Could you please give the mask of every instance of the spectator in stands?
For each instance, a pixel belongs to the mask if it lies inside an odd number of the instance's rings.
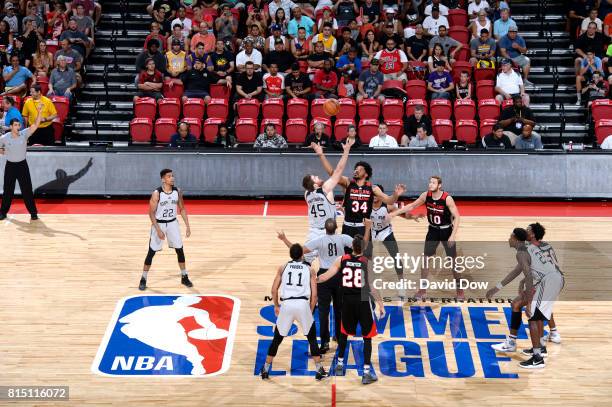
[[[596,8],[592,8],[589,13],[589,17],[585,18],[582,22],[581,24],[580,35],[584,34],[587,30],[590,23],[595,23],[596,25],[596,31],[602,33],[603,31],[603,24],[602,20],[598,18],[598,11]]]
[[[306,36],[309,37],[314,33],[313,29],[315,25],[314,21],[310,17],[302,15],[302,9],[299,7],[294,7],[293,10],[293,19],[291,19],[288,25],[288,35],[292,37],[296,37],[298,33],[298,29],[302,26],[305,30]]]
[[[35,25],[35,21],[29,20],[26,24],[25,22],[24,32],[22,36],[23,40],[23,52],[31,59],[32,54],[36,51],[37,45],[39,41],[44,41],[42,36],[36,29]]]
[[[217,39],[215,51],[207,55],[207,68],[209,72],[209,78],[211,83],[222,84],[226,85],[231,88],[232,84],[232,74],[234,73],[235,67],[232,54],[225,49],[223,41]]]
[[[521,76],[512,69],[512,62],[508,59],[502,59],[501,64],[501,71],[497,76],[495,91],[498,93],[496,98],[500,104],[505,99],[510,99],[517,95],[521,95],[524,106],[529,106],[529,95],[526,94]]]
[[[270,64],[277,64],[277,69],[283,75],[291,72],[291,67],[295,60],[293,56],[290,52],[286,50],[284,42],[280,38],[275,40],[274,49],[266,55],[264,59],[265,63],[263,65],[264,70],[268,72]]]
[[[20,24],[19,18],[16,14],[16,9],[11,1],[5,4],[6,14],[2,20],[7,22],[10,28],[10,32],[14,35],[19,35],[19,30]]]
[[[215,21],[215,26],[218,39],[223,40],[226,46],[231,46],[233,42],[235,36],[238,30],[238,22],[231,12],[229,4],[226,3],[221,6],[222,11],[220,16]]]
[[[424,113],[424,106],[420,105],[416,105],[414,111],[414,113],[408,117],[404,125],[404,135],[401,140],[401,144],[405,146],[407,145],[410,139],[415,137],[417,133],[417,129],[419,126],[423,126],[428,134],[432,134],[432,121],[430,117]]]
[[[456,95],[456,99],[468,100],[472,100],[472,84],[470,78],[470,73],[466,71],[462,71],[460,74],[460,80],[455,86]]]
[[[504,129],[500,123],[496,123],[492,128],[492,132],[486,135],[482,140],[482,144],[484,148],[507,149],[513,149],[512,143],[509,137],[504,134]]]
[[[266,0],[253,0],[248,7],[248,17],[246,21],[246,26],[250,28],[254,25],[258,26],[260,32],[265,32],[267,29],[267,23],[270,17],[268,12],[269,8],[265,1]]]
[[[486,15],[489,11],[489,3],[485,0],[475,0],[470,2],[468,8],[468,16],[472,22],[478,19],[481,12],[483,12],[486,19]]]
[[[601,144],[600,147],[603,150],[612,150],[612,135],[608,135]]]
[[[604,17],[603,26],[603,34],[607,36],[609,40],[612,36],[612,12],[610,12]],[[587,28],[588,30],[588,25]]]
[[[382,102],[386,98],[381,93],[384,80],[384,76],[379,70],[379,61],[376,59],[372,59],[369,69],[365,70],[360,74],[358,82],[358,87],[357,100],[358,102],[364,99],[377,99]]]
[[[27,90],[27,80],[32,78],[34,84],[36,81],[36,77],[34,77],[30,70],[19,64],[19,57],[13,54],[10,59],[11,65],[7,66],[3,69],[3,78],[5,82],[5,89],[1,96],[8,95],[24,96]]]
[[[589,23],[587,27],[587,31],[583,34],[579,36],[574,46],[575,51],[577,55],[575,59],[575,69],[577,77],[580,74],[583,61],[586,57],[586,55],[590,50],[597,57],[601,59],[602,63],[607,63],[607,59],[605,55],[604,47],[607,42],[606,37],[601,33],[596,31],[597,27],[596,23]]]
[[[189,40],[183,36],[182,25],[180,24],[174,24],[171,35],[168,36],[167,41],[167,48],[165,49],[172,50],[172,44],[175,40],[179,43],[180,49],[186,52],[188,55],[191,48]],[[214,49],[214,40],[213,42],[213,48],[207,51],[206,48],[204,50],[206,53]]]
[[[284,98],[284,89],[285,91],[284,77],[278,73],[278,65],[275,63],[271,63],[269,66],[268,73],[263,75],[263,86],[265,94],[265,99],[273,99]]]
[[[276,15],[277,10],[281,8],[283,9],[286,16],[290,15],[292,9],[298,7],[293,1],[289,0],[274,0],[269,3],[269,15],[272,16]]]
[[[180,77],[187,69],[186,53],[181,48],[181,44],[179,40],[174,40],[171,44],[170,50],[165,55],[167,63],[166,74],[172,79],[179,80]]]
[[[337,42],[336,38],[332,35],[332,25],[329,23],[324,23],[321,33],[315,35],[312,40],[313,46],[317,43],[322,43],[324,47],[324,51],[334,56],[335,56],[337,48]]]
[[[383,74],[385,81],[390,80],[400,80],[405,84],[407,81],[407,77],[404,71],[408,68],[408,59],[405,53],[400,49],[396,48],[396,43],[391,37],[385,43],[386,47],[377,53],[374,57],[383,65],[379,68]]]
[[[150,26],[150,33],[145,39],[144,46],[143,46],[145,50],[148,49],[149,44],[151,40],[155,39],[161,44],[162,50],[166,50],[167,37],[160,33],[160,27],[159,23],[153,21]]]
[[[53,58],[53,54],[47,50],[47,46],[45,41],[40,41],[37,48],[36,52],[32,56],[32,64],[35,73],[38,78],[48,77],[52,68],[54,64]]]
[[[7,52],[9,52],[13,45],[13,35],[10,31],[7,21],[2,20],[0,23],[0,66],[4,66],[8,64]]]
[[[360,10],[360,14],[362,17],[367,16],[367,22],[371,24],[376,24],[379,22],[380,14],[381,14],[380,5],[379,1],[369,0],[365,0],[361,5]]]
[[[190,123],[180,121],[177,127],[177,132],[171,136],[169,147],[174,148],[179,147],[179,143],[197,143],[197,138],[190,131]]]
[[[476,69],[481,68],[495,68],[496,41],[489,37],[489,31],[486,29],[482,29],[478,39],[472,39],[470,43],[470,49],[471,55],[470,62]]]
[[[341,56],[336,64],[336,68],[341,74],[345,74],[352,80],[357,79],[361,72],[361,60],[357,56],[357,49],[353,47],[349,49],[348,53]]]
[[[347,26],[341,29],[342,35],[337,41],[337,49],[338,51],[337,56],[339,57],[347,54],[350,48],[357,48],[357,43],[351,36],[351,29]]]
[[[227,126],[223,124],[218,126],[218,131],[214,141],[216,144],[220,144],[227,148],[231,148],[236,147],[237,143],[235,136],[230,133]]]
[[[576,33],[584,20],[588,18],[591,9],[596,8],[595,5],[596,2],[591,0],[573,0],[570,5],[568,17],[569,23],[569,27],[570,37],[572,41],[576,39]]]
[[[449,27],[449,23],[446,17],[440,15],[440,10],[438,6],[434,6],[436,7],[432,7],[431,15],[426,17],[423,23],[423,28],[425,29],[428,36],[434,36],[438,35],[438,31],[440,26]]]
[[[204,21],[199,24],[200,31],[192,36],[190,43],[189,49],[194,49],[201,42],[204,46],[204,52],[208,53],[213,51],[215,47],[216,39],[214,34],[212,28],[210,28],[207,22]],[[188,50],[185,51],[188,52]]]
[[[254,144],[253,148],[287,148],[287,143],[285,139],[279,134],[277,134],[276,129],[274,124],[267,124],[265,127],[265,132],[258,136]]]
[[[337,20],[333,17],[332,12],[330,7],[326,5],[322,9],[323,16],[319,20],[317,24],[317,32],[321,32],[325,24],[330,24],[333,30],[338,30],[338,25]],[[323,1],[329,2],[331,6],[331,0],[319,0],[319,5]],[[316,12],[316,7],[315,10]]]
[[[378,41],[381,47],[386,46],[388,40],[391,39],[394,41],[396,48],[403,50],[404,45],[402,36],[395,32],[393,22],[386,22],[383,27],[378,37]]]
[[[337,17],[338,25],[341,26],[347,26],[350,21],[355,19],[358,15],[359,11],[356,2],[353,0],[337,0],[333,8],[334,12]]]
[[[19,36],[15,38],[15,44],[12,50],[10,55],[18,57],[21,65],[29,68],[31,63],[31,53],[27,53],[27,51],[24,47],[25,42],[25,38],[23,36]],[[10,58],[9,61],[10,63]]]
[[[88,39],[86,46],[86,51],[87,57],[91,52],[95,46],[94,39],[94,23],[93,19],[89,16],[85,14],[85,9],[83,4],[78,4],[76,7],[76,14],[71,18],[76,21],[77,25],[77,30],[85,35]]]
[[[20,122],[22,130],[24,127],[24,120],[22,115],[18,108],[16,107],[16,103],[14,98],[10,96],[4,96],[2,99],[2,105],[4,113],[2,131],[7,132],[9,131],[10,125],[11,120],[16,119]]]
[[[369,147],[392,148],[398,148],[399,146],[396,139],[392,136],[387,133],[388,129],[386,123],[380,122],[378,129],[378,134],[370,140]]]
[[[337,92],[338,80],[336,73],[332,69],[332,65],[333,63],[331,59],[328,59],[323,62],[323,68],[319,70],[315,73],[313,82],[315,90],[314,95],[318,98],[338,98]]]
[[[531,86],[534,84],[528,80],[530,69],[530,59],[525,55],[527,51],[526,42],[522,37],[518,35],[518,28],[515,26],[511,26],[508,31],[507,35],[503,36],[498,43],[499,51],[502,57],[511,59],[513,62],[521,68],[523,75],[523,82],[525,86]]]
[[[504,36],[507,34],[508,30],[511,26],[517,26],[516,22],[510,17],[510,11],[507,7],[501,9],[500,15],[499,19],[495,20],[493,30],[496,40],[500,40]]]
[[[72,49],[68,40],[66,39],[60,41],[61,49],[56,52],[54,56],[55,60],[55,64],[57,67],[57,61],[60,56],[65,57],[68,66],[72,68],[76,74],[78,83],[83,83],[79,73],[81,69],[83,60],[82,56],[76,51]],[[136,58],[136,71],[139,72],[146,68],[145,62],[147,58],[152,58],[156,64],[156,69],[165,69],[165,60],[162,54],[157,51],[159,48],[159,44],[156,39],[149,43],[149,51],[144,51]],[[159,63],[163,65],[158,65]]]
[[[429,44],[430,42],[424,38],[424,32],[423,28],[421,24],[417,24],[415,30],[415,34],[409,38],[406,42],[406,55],[410,61],[416,61],[425,62],[428,56]]]
[[[407,147],[418,147],[435,148],[439,147],[435,139],[432,135],[429,135],[426,126],[420,125],[416,129],[416,136],[411,139]]]
[[[252,24],[251,26],[249,35],[244,38],[241,43],[241,49],[244,49],[244,42],[249,40],[252,41],[254,48],[263,53],[266,41],[266,39],[261,35],[261,31],[260,27],[256,24]]]
[[[236,81],[236,92],[235,99],[247,98],[248,99],[255,98],[259,100],[263,100],[263,83],[261,74],[255,71],[255,66],[253,62],[247,61],[245,64],[245,71],[239,74]]]
[[[245,71],[247,62],[251,62],[254,66],[255,72],[260,72],[262,63],[262,54],[257,50],[253,46],[253,42],[249,40],[243,41],[244,50],[238,53],[236,57],[236,66],[237,72],[241,73]]]
[[[278,8],[276,12],[272,17],[271,22],[273,26],[275,25],[279,27],[280,35],[285,36],[287,35],[288,25],[289,20],[287,16],[282,8]]]
[[[23,104],[22,114],[25,120],[23,128],[35,123],[38,115],[38,106],[42,104],[42,109],[40,113],[42,117],[39,127],[37,129],[28,140],[28,144],[33,144],[52,145],[55,143],[54,136],[54,130],[52,124],[53,120],[58,117],[56,109],[52,101],[48,98],[42,95],[40,85],[35,84],[30,87],[30,93],[31,97]]]
[[[51,73],[49,81],[49,89],[47,95],[50,96],[63,96],[71,99],[75,89],[77,88],[77,79],[74,70],[67,66],[66,58],[61,55],[58,59],[58,65]]]
[[[543,145],[541,139],[539,135],[533,133],[533,128],[530,124],[525,124],[522,129],[521,137],[518,137],[515,142],[515,148],[518,150],[526,150],[543,149]]]
[[[324,133],[325,129],[325,124],[321,122],[316,122],[313,127],[314,131],[307,136],[302,146],[304,148],[312,148],[312,144],[318,145],[324,148],[329,147],[331,144],[330,137]]]
[[[315,72],[323,67],[324,62],[332,58],[331,54],[324,51],[324,46],[322,42],[318,42],[313,44],[314,52],[308,56],[307,60],[309,68],[309,72]]]
[[[593,100],[602,99],[608,99],[609,83],[603,79],[602,73],[598,72],[594,72],[588,84],[582,91],[586,98],[589,108]]]
[[[176,18],[170,23],[173,28],[176,24],[180,24],[183,28],[182,30],[184,38],[188,38],[191,32],[192,26],[192,20],[186,16],[186,7],[182,5],[177,8]]]
[[[312,83],[308,75],[301,72],[298,64],[294,63],[292,66],[291,73],[285,77],[285,86],[288,96],[292,98],[301,98],[309,100],[312,100],[313,96],[310,94],[312,87]]]
[[[47,33],[47,38],[51,40],[58,40],[61,34],[67,25],[67,18],[65,12],[64,4],[61,1],[57,0],[53,2],[53,10],[49,11],[46,15],[47,25],[48,28]]]
[[[431,56],[429,56],[427,61],[429,72],[435,72],[435,63],[439,61],[443,62],[446,70],[451,71],[452,69],[451,65],[449,64],[448,60],[444,54],[442,46],[439,44],[435,44],[432,49]]]
[[[146,59],[146,68],[139,73],[137,88],[139,90],[138,95],[133,97],[135,102],[138,97],[151,97],[157,99],[163,98],[162,90],[163,84],[163,76],[161,72],[156,69],[155,62],[152,58]],[[58,68],[59,66],[59,60],[58,62]]]
[[[449,72],[444,70],[445,64],[441,61],[434,62],[435,70],[428,75],[427,82],[427,88],[431,93],[431,99],[451,99],[451,92],[454,88],[454,85],[452,77]]]
[[[365,61],[369,60],[370,61],[373,59],[379,48],[379,44],[377,40],[373,30],[368,30],[364,37],[363,41],[360,42],[362,60]]]
[[[523,99],[518,95],[513,96],[513,105],[503,109],[500,116],[499,123],[504,129],[504,132],[513,142],[522,131],[522,129],[525,125],[529,125],[533,128],[535,124],[535,120],[532,110],[523,105]]]
[[[94,0],[74,0],[70,3],[70,7],[67,7],[67,13],[69,14],[74,11],[74,10],[79,4],[83,5],[85,10],[85,14],[91,17],[94,21],[97,26],[100,21],[102,13],[102,8],[99,2],[95,2]]]
[[[582,102],[582,94],[586,92],[586,90],[583,91],[583,83],[591,83],[593,75],[596,73],[603,75],[603,64],[601,58],[595,56],[594,52],[590,50],[586,54],[586,58],[582,59],[580,70],[576,77],[576,82],[577,100],[576,105],[580,106]]]
[[[477,18],[472,21],[468,27],[472,35],[473,39],[479,38],[482,29],[488,29],[489,33],[493,33],[493,26],[491,22],[487,16],[487,12],[481,11],[477,13]],[[481,0],[481,4],[485,2],[485,0]]]
[[[67,39],[70,43],[73,49],[81,54],[84,58],[87,57],[87,50],[90,49],[90,45],[89,38],[85,35],[77,30],[77,24],[75,19],[71,18],[68,24],[68,29],[61,34],[60,39],[61,40]]]
[[[208,76],[208,71],[205,69],[206,65],[206,60],[203,58],[196,58],[194,61],[193,67],[189,70],[183,73],[181,80],[184,86],[183,101],[189,98],[203,98],[207,105],[211,100],[210,93],[210,82]]]
[[[333,146],[337,148],[341,148],[344,143],[345,145],[348,140],[352,140],[353,142],[353,146],[352,144],[351,149],[356,149],[362,147],[362,143],[357,133],[356,127],[352,124],[347,126],[347,136],[342,140],[338,143],[337,143]]]
[[[446,26],[440,26],[438,29],[438,35],[436,35],[430,40],[429,44],[430,50],[430,54],[433,55],[434,48],[435,44],[439,44],[442,48],[445,57],[452,66],[455,62],[455,54],[464,46],[460,42],[447,35],[448,31]],[[451,50],[454,46],[454,48],[451,52]]]
[[[297,37],[291,39],[290,44],[290,50],[292,54],[296,60],[305,62],[310,54],[310,42],[306,36],[306,31],[304,27],[299,27]]]
[[[165,36],[169,35],[172,29],[171,22],[174,18],[172,12],[164,8],[160,8],[158,11],[153,14],[153,21],[159,23],[160,29],[160,33]]]
[[[32,2],[28,2],[26,8],[26,16],[22,19],[22,23],[23,31],[26,32],[26,25],[29,21],[33,21],[34,29],[40,32],[42,36],[44,33],[44,22],[41,16],[38,15],[38,11],[36,5]]]
[[[431,4],[427,5],[424,10],[424,14],[427,16],[431,16],[433,12],[433,7],[438,7],[440,12],[440,15],[444,16],[448,16],[449,12],[449,8],[442,4],[441,4],[440,0],[432,0]]]

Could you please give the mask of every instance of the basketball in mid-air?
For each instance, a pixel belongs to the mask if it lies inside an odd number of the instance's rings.
[[[327,99],[323,105],[323,109],[326,114],[330,116],[334,116],[338,114],[340,107],[339,102],[335,99]]]

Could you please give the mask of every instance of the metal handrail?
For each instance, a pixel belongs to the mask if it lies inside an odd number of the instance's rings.
[[[106,99],[105,108],[109,109],[111,106],[109,93],[108,84],[108,65],[107,62],[104,66],[103,79],[104,86]]]
[[[127,18],[129,14],[128,15],[129,5],[129,1],[127,0],[120,0],[119,5],[119,10],[121,15],[122,25],[122,35],[127,37],[126,20]]]
[[[563,142],[563,134],[565,130],[566,126],[566,119],[565,114],[564,103],[561,102],[559,105],[561,111],[560,114],[561,121],[560,125],[559,136],[559,147],[562,148]]]
[[[96,139],[99,139],[98,119],[99,105],[99,97],[96,97],[93,110],[92,121],[92,125],[95,131],[96,137]]]
[[[113,56],[114,60],[114,64],[113,69],[115,72],[119,72],[120,68],[118,62],[118,58],[116,46],[117,37],[118,29],[118,25],[116,21],[114,21],[113,24],[113,28],[111,34],[110,42],[110,46]]]

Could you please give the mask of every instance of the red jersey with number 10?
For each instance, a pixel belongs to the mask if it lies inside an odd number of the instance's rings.
[[[351,254],[346,254],[341,257],[340,272],[342,275],[342,291],[343,295],[360,295],[363,288],[369,289],[367,282],[367,259],[363,256],[355,256]]]
[[[363,223],[364,218],[369,218],[372,210],[374,196],[371,182],[367,182],[362,186],[357,185],[356,181],[353,179],[349,184],[346,190],[343,205],[345,214],[343,219],[347,222],[358,223]]]
[[[380,70],[383,74],[396,73],[401,71],[403,67],[401,62],[400,49],[395,49],[392,51],[388,51],[386,48],[381,51],[380,60]]]
[[[427,217],[430,225],[437,227],[444,226],[452,224],[452,216],[445,199],[450,196],[447,192],[443,192],[439,199],[434,199],[432,191],[428,191],[426,198]]]

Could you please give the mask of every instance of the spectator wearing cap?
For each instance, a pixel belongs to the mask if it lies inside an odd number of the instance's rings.
[[[381,49],[385,47],[389,39],[393,39],[396,47],[403,50],[404,43],[401,35],[395,32],[393,23],[389,21],[384,23],[384,28],[380,33],[378,37],[379,45],[380,43]]]
[[[244,38],[241,42],[240,49],[244,49],[244,43],[247,41],[252,41],[253,47],[262,53],[264,52],[264,49],[266,40],[261,34],[261,30],[260,26],[256,24],[252,24],[250,27],[250,31],[249,35]]]
[[[276,128],[274,124],[267,124],[265,127],[264,132],[258,136],[253,146],[255,148],[287,148],[288,146],[286,140],[281,135],[277,133]]]
[[[207,55],[207,68],[209,72],[209,78],[211,83],[222,84],[226,85],[231,88],[232,84],[232,74],[234,73],[235,67],[232,54],[225,49],[223,41],[217,39],[215,50]]]
[[[52,122],[58,117],[56,109],[52,101],[48,98],[42,95],[40,84],[33,84],[30,88],[30,93],[31,97],[24,104],[22,110],[22,114],[25,120],[24,128],[34,124],[38,115],[38,106],[42,105],[42,110],[40,111],[41,121],[37,129],[28,140],[29,144],[53,145],[55,142]]]
[[[221,6],[221,14],[215,21],[215,25],[217,36],[217,38],[223,40],[227,44],[233,44],[235,36],[238,30],[239,25],[237,20],[232,13],[229,5],[226,3]]]
[[[3,121],[2,131],[6,132],[10,130],[10,126],[11,120],[16,119],[20,122],[22,128],[24,128],[24,121],[23,117],[21,113],[15,105],[16,103],[15,98],[11,96],[3,96],[2,101],[2,107],[4,112]]]
[[[19,34],[19,18],[16,14],[16,9],[13,3],[8,2],[5,4],[6,14],[3,18],[3,21],[6,21],[8,23],[11,33],[15,35]]]
[[[193,67],[181,75],[181,80],[184,86],[183,101],[184,101],[188,98],[203,98],[206,104],[210,103],[210,82],[208,76],[208,71],[205,69],[206,65],[206,61],[196,57],[193,64]]]
[[[498,149],[513,149],[512,143],[509,137],[505,134],[502,126],[498,122],[492,127],[492,132],[486,135],[482,139],[482,146],[487,149],[493,148]]]
[[[202,43],[204,46],[204,52],[208,53],[215,49],[215,45],[216,39],[212,29],[205,20],[199,23],[199,32],[193,35],[190,42],[190,49],[194,49],[198,43]]]
[[[171,50],[173,42],[177,41],[179,43],[180,49],[185,51],[188,54],[190,50],[190,43],[188,39],[183,36],[182,25],[180,24],[174,24],[171,35],[167,39],[167,50]],[[207,51],[205,45],[205,52],[210,52],[213,48],[211,49]],[[214,47],[214,40],[213,42],[213,47]]]
[[[291,70],[291,74],[285,76],[285,88],[289,97],[294,98],[301,98],[310,100],[314,97],[310,94],[312,87],[312,83],[308,75],[301,72],[299,64],[293,63]]]
[[[489,12],[489,3],[485,0],[475,0],[470,2],[468,8],[468,15],[471,21],[476,20],[480,13],[484,11],[485,15]]]
[[[414,147],[437,148],[438,145],[435,139],[432,135],[429,135],[427,127],[422,125],[418,125],[416,129],[416,136],[411,139],[407,147]]]
[[[391,8],[387,7],[389,8],[385,8],[385,14],[384,25],[385,27],[390,24],[393,28],[393,32],[398,34],[403,32],[402,28],[403,29],[401,21],[398,17],[398,8]]]
[[[163,84],[163,76],[161,72],[156,69],[155,62],[152,58],[148,58],[145,62],[146,68],[141,71],[138,77],[137,89],[139,90],[138,95],[134,97],[134,101],[136,101],[138,97],[151,97],[157,99],[163,98],[162,90]]]
[[[145,39],[144,46],[143,45],[144,50],[147,50],[149,45],[150,41],[154,39],[158,41],[162,48],[162,50],[166,50],[167,37],[160,33],[160,23],[153,21],[150,26],[150,32]]]
[[[335,15],[336,15],[339,26],[347,26],[350,21],[356,18],[359,12],[357,6],[356,2],[353,0],[337,0],[333,8]]]
[[[431,16],[432,15],[432,11],[434,7],[438,7],[439,9],[440,15],[444,16],[448,16],[449,12],[449,8],[442,4],[441,4],[440,0],[432,0],[431,4],[427,5],[424,10],[424,14],[427,16]]]
[[[91,51],[89,38],[81,32],[77,30],[77,25],[76,21],[72,17],[68,24],[68,29],[61,34],[60,40],[68,39],[73,49],[77,50],[85,59],[88,55],[88,50]]]
[[[369,147],[374,148],[398,148],[399,146],[396,139],[392,136],[387,133],[388,129],[386,123],[380,121],[378,128],[378,134],[370,140]]]
[[[424,36],[424,30],[421,24],[417,24],[415,30],[415,34],[409,38],[406,42],[406,55],[410,61],[416,61],[425,62],[427,58],[428,54],[429,46],[430,42]]]
[[[325,124],[319,121],[314,123],[313,132],[306,136],[304,143],[302,144],[302,148],[312,148],[312,144],[316,144],[324,148],[330,147],[331,143],[330,137],[324,133],[325,129]]]
[[[5,82],[5,89],[1,96],[7,95],[24,96],[27,90],[27,85],[26,83],[28,79],[32,79],[34,84],[36,82],[36,78],[28,68],[20,65],[18,56],[12,55],[10,59],[10,65],[5,67],[3,70],[3,78]]]
[[[451,99],[451,93],[454,88],[454,85],[452,77],[449,72],[444,70],[445,64],[443,61],[435,61],[434,64],[435,70],[428,75],[427,82],[427,88],[431,93],[431,99]]]
[[[543,145],[541,139],[539,135],[533,133],[533,128],[530,124],[525,124],[522,129],[521,136],[516,139],[515,144],[515,148],[518,150],[534,150],[543,149]]]
[[[489,37],[489,32],[487,29],[483,28],[480,33],[479,38],[470,40],[470,50],[471,54],[470,63],[476,68],[495,68],[496,41]]]
[[[499,52],[502,57],[510,59],[510,60],[521,68],[523,76],[523,82],[525,86],[533,86],[533,83],[528,80],[528,78],[530,71],[530,59],[525,55],[527,52],[526,42],[522,37],[518,35],[518,28],[514,25],[509,28],[509,29],[507,34],[501,38],[498,44]]]
[[[255,71],[255,66],[253,62],[247,61],[244,66],[245,66],[244,71],[237,76],[236,83],[236,90],[235,101],[244,98],[248,99],[255,98],[253,99],[263,100],[263,83],[261,74]],[[236,107],[234,103],[234,110]]]
[[[325,24],[331,24],[332,30],[336,31],[339,27],[337,21],[333,16],[331,7],[331,3],[330,6],[325,6],[321,8],[323,15],[318,21],[317,26],[318,32],[321,32]]]
[[[427,16],[423,22],[423,26],[428,36],[434,36],[438,35],[438,31],[440,26],[449,27],[449,23],[446,17],[440,14],[440,10],[438,6],[433,6],[431,9],[431,15]]]
[[[244,49],[236,55],[236,66],[237,72],[241,73],[245,71],[247,62],[252,62],[254,66],[255,72],[260,72],[262,64],[262,54],[258,50],[253,48],[253,42],[246,39],[243,43]]]
[[[187,55],[186,60],[187,68],[190,69],[193,67],[196,60],[199,60],[206,64],[206,52],[204,51],[205,47],[203,43],[197,43],[195,48],[192,51],[192,52]]]
[[[183,28],[182,29],[183,35],[186,39],[190,35],[192,27],[193,22],[190,18],[186,17],[186,7],[182,5],[177,8],[176,18],[170,23],[173,28],[176,24],[180,24]]]
[[[343,27],[341,31],[342,33],[341,37],[337,41],[337,51],[338,49],[337,57],[340,57],[348,53],[351,48],[357,48],[357,43],[351,36],[351,31],[349,27]]]
[[[282,34],[281,26],[277,24],[273,24],[271,27],[271,35],[267,37],[264,47],[264,54],[267,54],[272,51],[276,49],[276,45],[277,41],[281,41],[284,49],[288,49],[287,44],[287,39]]]
[[[516,22],[510,17],[510,11],[507,7],[501,9],[500,14],[500,18],[495,21],[493,30],[496,40],[499,40],[508,33],[509,28],[512,26],[517,26]]]
[[[71,99],[75,89],[77,88],[77,81],[76,74],[73,69],[67,66],[66,57],[60,56],[57,61],[57,67],[52,70],[49,80],[49,89],[47,95],[50,96],[63,96]]]
[[[375,59],[377,59],[381,65],[380,69],[384,76],[384,80],[400,80],[404,82],[404,85],[407,81],[407,77],[404,71],[408,68],[408,59],[405,53],[400,49],[396,48],[395,41],[390,37],[386,42],[384,49],[380,51],[375,55]]]
[[[361,63],[361,59],[357,55],[357,48],[351,47],[346,54],[342,55],[338,60],[336,64],[336,67],[339,72],[343,74],[347,74],[350,79],[356,79],[359,77],[362,68]]]
[[[177,132],[171,136],[170,141],[169,147],[176,148],[180,146],[180,143],[197,143],[197,138],[190,131],[190,124],[182,121],[178,123]]]
[[[430,55],[433,55],[434,48],[435,44],[440,44],[443,50],[444,55],[451,65],[455,63],[455,56],[458,51],[463,48],[463,44],[448,35],[448,31],[446,26],[442,25],[438,29],[438,34],[432,37],[429,43],[429,49]],[[454,49],[451,51],[452,47]]]
[[[181,49],[181,44],[179,40],[173,40],[171,44],[170,50],[165,55],[167,63],[167,67],[166,69],[168,77],[175,79],[179,78],[181,74],[187,70],[186,53],[185,51]]]
[[[333,59],[328,59],[324,61],[322,69],[320,69],[315,73],[313,81],[315,91],[314,94],[316,98],[338,98],[338,78],[336,74],[332,69],[333,63]]]
[[[529,106],[530,97],[525,91],[523,81],[520,75],[513,70],[511,60],[504,58],[501,62],[501,71],[497,76],[495,90],[498,93],[496,97],[499,103],[506,99],[510,99],[517,95],[521,97],[524,105]]]
[[[503,109],[500,116],[499,123],[503,128],[505,133],[510,139],[514,143],[515,140],[522,131],[523,126],[527,125],[534,126],[536,122],[532,111],[528,107],[524,106],[522,98],[518,95],[513,97],[513,105]]]
[[[404,124],[404,136],[402,137],[401,144],[403,145],[407,145],[410,139],[416,137],[418,127],[424,127],[427,134],[432,134],[432,121],[430,117],[425,114],[424,107],[423,105],[416,105],[413,114],[409,116]]]
[[[268,72],[263,75],[263,87],[266,99],[284,99],[284,93],[285,89],[284,76],[279,74],[278,69],[278,65],[275,63],[271,63],[268,67]]]
[[[298,28],[303,27],[305,30],[307,38],[313,34],[313,29],[315,25],[314,21],[309,17],[302,14],[302,9],[299,7],[294,7],[293,10],[293,19],[291,19],[288,25],[288,35],[295,38],[298,34]]]
[[[293,1],[289,0],[274,0],[270,2],[268,7],[270,16],[275,16],[278,9],[281,8],[284,10],[285,16],[289,16],[291,14],[291,10],[298,7]]]
[[[325,52],[327,52],[333,56],[335,56],[337,49],[337,39],[333,36],[332,29],[333,29],[331,24],[326,22],[323,26],[322,31],[318,34],[314,35],[312,40],[313,46],[317,43],[322,43],[324,47]]]
[[[291,66],[295,61],[295,59],[291,53],[285,49],[285,45],[281,39],[275,39],[274,49],[265,56],[264,61],[263,68],[265,71],[269,71],[269,67],[272,63],[277,65],[277,71],[281,73],[281,75],[291,72]]]

